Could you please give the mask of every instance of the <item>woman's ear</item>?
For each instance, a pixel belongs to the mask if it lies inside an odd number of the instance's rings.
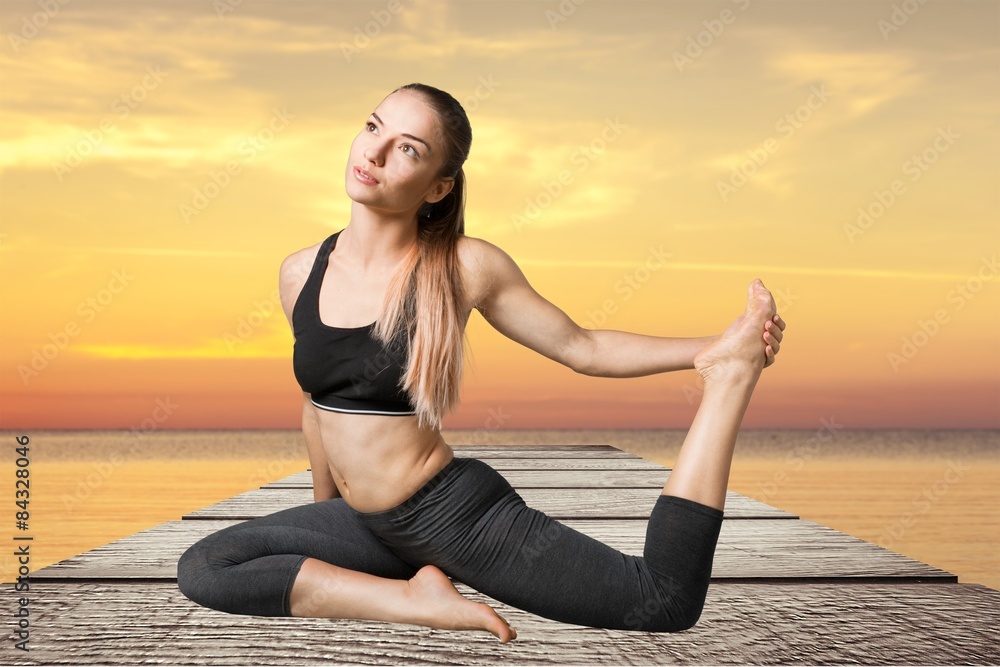
[[[431,204],[437,203],[449,194],[453,189],[455,182],[455,178],[446,178],[442,179],[439,179],[428,194],[425,201]]]

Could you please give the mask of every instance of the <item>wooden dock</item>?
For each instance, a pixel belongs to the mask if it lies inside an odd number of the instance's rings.
[[[743,496],[729,492],[705,610],[697,626],[682,633],[652,633],[596,629],[550,621],[498,602],[459,583],[457,589],[471,599],[489,603],[518,629],[518,639],[505,645],[486,632],[439,631],[418,626],[356,620],[285,618],[232,615],[201,607],[182,596],[176,585],[176,562],[185,549],[200,538],[234,523],[312,501],[310,472],[304,471],[31,573],[31,652],[15,651],[10,640],[3,664],[177,664],[181,665],[422,664],[642,665],[685,664],[1000,664],[1000,592],[980,585],[959,583],[954,575]],[[584,445],[531,447],[453,445],[456,455],[482,459],[504,475],[529,505],[628,554],[641,555],[647,518],[670,470],[612,447]]]

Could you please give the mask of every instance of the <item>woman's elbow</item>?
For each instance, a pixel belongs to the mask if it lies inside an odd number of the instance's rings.
[[[589,330],[579,327],[579,331],[575,333],[567,347],[563,363],[569,368],[578,374],[592,376],[596,374],[594,364],[593,345]]]

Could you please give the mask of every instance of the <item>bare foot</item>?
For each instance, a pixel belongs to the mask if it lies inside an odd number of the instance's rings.
[[[517,634],[515,629],[489,605],[472,601],[463,596],[455,587],[448,576],[435,565],[425,565],[408,582],[417,602],[428,614],[427,626],[434,628],[452,630],[486,630],[498,637],[503,644],[516,638]]]
[[[737,318],[716,341],[702,349],[694,358],[694,366],[706,383],[718,379],[744,378],[755,381],[764,367],[771,361],[778,345],[766,324],[776,318],[776,306],[770,293],[758,278],[749,285],[746,311]]]

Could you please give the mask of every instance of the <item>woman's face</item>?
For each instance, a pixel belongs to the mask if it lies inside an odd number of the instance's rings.
[[[451,190],[455,179],[436,177],[444,163],[444,144],[436,114],[419,93],[407,90],[399,90],[388,96],[366,120],[361,131],[352,144],[346,171],[346,191],[351,199],[368,207],[394,213],[412,213],[415,217],[417,209],[426,201],[437,202]],[[368,174],[359,174],[357,170],[364,170]]]

